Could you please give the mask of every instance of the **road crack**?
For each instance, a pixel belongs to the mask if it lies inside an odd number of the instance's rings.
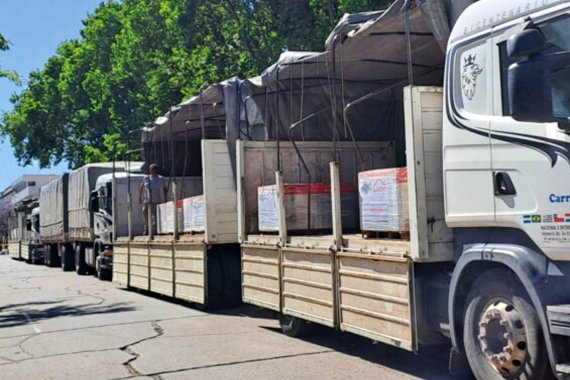
[[[132,347],[143,342],[151,340],[159,337],[164,335],[164,330],[157,321],[152,321],[151,324],[155,332],[155,335],[141,339],[120,348],[120,350],[132,356],[130,359],[123,363],[123,364],[132,376],[142,376],[142,374],[134,367],[132,363],[137,360],[140,356],[140,354],[133,350]]]
[[[141,374],[137,372],[137,375],[130,373],[134,376],[146,376],[155,379],[162,379],[164,375],[196,370],[231,366],[243,364],[254,363],[276,360],[280,360],[304,356],[320,355],[333,353],[336,351],[328,349],[314,352],[309,352],[294,354],[273,356],[264,358],[245,360],[206,365],[189,367],[170,370],[163,371],[147,374]],[[125,377],[121,378],[116,378],[112,380],[124,380],[132,378],[130,377]]]

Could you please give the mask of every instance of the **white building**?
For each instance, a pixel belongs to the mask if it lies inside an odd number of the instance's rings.
[[[39,198],[40,188],[59,176],[56,175],[24,175],[14,181],[10,187],[13,192],[10,202],[13,208],[17,205],[27,201]]]

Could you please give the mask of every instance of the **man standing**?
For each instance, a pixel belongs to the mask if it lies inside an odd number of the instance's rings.
[[[153,235],[156,231],[156,227],[157,205],[167,202],[167,186],[163,177],[158,174],[159,170],[158,165],[153,163],[149,167],[149,175],[145,177],[140,186],[139,193],[139,202],[143,203],[144,229],[144,235],[147,235],[149,231],[149,211],[150,209],[152,221],[151,219]]]

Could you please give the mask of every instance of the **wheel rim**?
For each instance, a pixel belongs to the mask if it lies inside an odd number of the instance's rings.
[[[518,374],[523,370],[525,361],[527,356],[527,349],[528,345],[523,316],[515,309],[513,305],[503,301],[497,301],[490,304],[482,314],[479,323],[479,332],[478,339],[480,343],[481,349],[491,367],[504,376],[513,376]]]

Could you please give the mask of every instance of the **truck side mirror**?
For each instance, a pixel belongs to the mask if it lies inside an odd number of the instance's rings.
[[[99,211],[99,202],[98,195],[97,191],[93,191],[92,193],[91,191],[90,202],[90,212],[95,213]]]
[[[510,59],[518,61],[510,66],[508,70],[508,89],[510,114],[516,121],[531,122],[551,122],[556,121],[553,112],[551,77],[551,66],[548,56],[540,54],[547,46],[547,42],[541,32],[536,29],[528,29],[511,36],[507,41],[507,53]]]
[[[515,60],[523,59],[529,57],[539,54],[542,51],[548,46],[547,42],[543,34],[538,29],[528,29],[511,36],[507,41],[507,53],[510,59]]]
[[[546,56],[533,57],[514,64],[509,67],[508,72],[508,86],[510,114],[515,120],[525,122],[552,122],[556,121],[553,113],[553,107],[550,64]]]

